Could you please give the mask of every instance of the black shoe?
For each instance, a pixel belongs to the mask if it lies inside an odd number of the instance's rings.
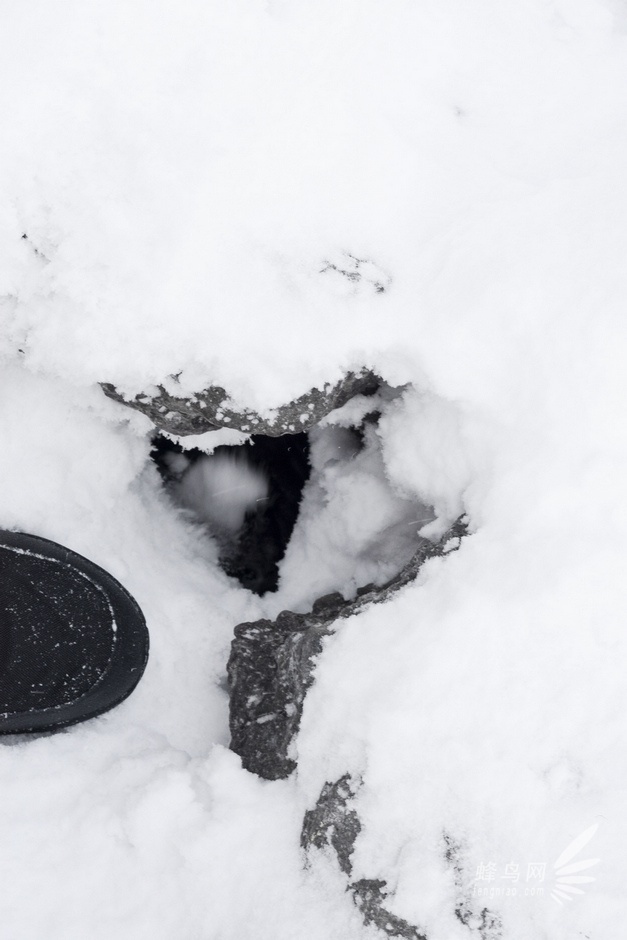
[[[133,690],[141,678],[147,662],[149,641],[144,617],[135,600],[110,574],[87,559],[56,543],[31,535],[0,530],[0,734],[51,731],[101,714],[123,701]]]

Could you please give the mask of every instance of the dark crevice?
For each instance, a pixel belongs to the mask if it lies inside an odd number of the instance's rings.
[[[248,589],[260,595],[278,590],[278,565],[283,557],[297,519],[302,490],[310,475],[308,436],[305,432],[274,437],[253,434],[243,445],[219,446],[209,455],[197,449],[184,450],[181,445],[159,434],[153,440],[152,456],[176,501],[192,510],[199,519],[207,521],[218,542],[220,562],[225,571]],[[216,502],[233,496],[228,519]],[[238,491],[243,494],[238,508]]]
[[[306,433],[275,437],[253,436],[250,443],[242,445],[246,453],[266,474],[268,481],[268,497],[260,502],[257,510],[247,514],[233,555],[225,559],[225,569],[228,574],[238,579],[243,586],[261,595],[269,591],[276,592],[278,585],[278,565],[283,557],[297,519],[302,491],[310,475],[309,455],[309,441]]]

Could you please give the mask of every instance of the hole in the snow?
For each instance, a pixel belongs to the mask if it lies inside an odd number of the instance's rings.
[[[217,542],[221,564],[228,574],[238,579],[243,586],[260,595],[277,590],[278,565],[283,557],[297,518],[303,488],[310,474],[308,434],[298,433],[275,438],[254,434],[245,443],[235,446],[220,445],[210,455],[196,449],[183,450],[182,446],[159,434],[153,441],[153,456],[175,501],[207,525]]]
[[[435,517],[432,508],[394,492],[387,479],[378,425],[381,414],[402,391],[383,387],[373,396],[357,396],[307,432],[276,437],[253,435],[243,443],[217,446],[211,453],[186,448],[161,434],[154,437],[152,453],[172,499],[206,527],[216,541],[221,567],[246,588],[260,595],[278,593],[276,602],[293,610],[308,609],[319,596],[338,591],[348,599],[366,584],[384,584],[410,560],[420,543],[419,529]]]

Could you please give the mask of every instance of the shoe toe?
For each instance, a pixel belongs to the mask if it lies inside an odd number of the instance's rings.
[[[148,655],[148,633],[143,615],[138,605],[117,580],[87,559],[56,543],[23,533],[0,532],[0,733],[53,730],[103,713],[123,700],[133,691],[144,671]]]

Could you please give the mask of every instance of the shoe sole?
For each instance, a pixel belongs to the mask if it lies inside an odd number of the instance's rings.
[[[0,734],[54,731],[105,713],[128,697],[141,679],[148,660],[149,637],[143,613],[134,599],[114,577],[86,558],[55,542],[25,533],[0,531]]]

